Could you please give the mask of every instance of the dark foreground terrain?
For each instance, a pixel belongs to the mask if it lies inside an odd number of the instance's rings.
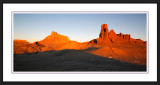
[[[146,66],[137,65],[124,62],[115,60],[113,59],[106,58],[88,53],[81,50],[76,50],[64,49],[66,50],[53,51],[43,52],[27,54],[15,54],[14,57],[14,71],[18,72],[19,71],[40,71],[104,71],[108,72],[111,71],[146,71]]]

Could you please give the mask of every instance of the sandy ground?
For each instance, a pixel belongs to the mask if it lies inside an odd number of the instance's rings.
[[[63,49],[65,50],[54,51],[42,52],[26,54],[14,54],[14,71],[35,71],[104,71],[108,72],[113,71],[146,71],[146,66],[138,65],[125,62],[112,59],[95,55],[84,51],[87,51],[85,50],[79,50]]]

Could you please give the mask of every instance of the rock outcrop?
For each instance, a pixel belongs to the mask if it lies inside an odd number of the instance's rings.
[[[38,52],[45,51],[53,50],[66,49],[82,49],[90,47],[95,47],[112,46],[126,46],[133,43],[134,44],[145,44],[146,46],[146,42],[145,42],[140,39],[135,39],[131,38],[130,34],[121,34],[123,33],[116,34],[113,29],[109,31],[108,26],[107,24],[102,24],[101,26],[101,30],[99,36],[99,38],[91,40],[92,41],[84,42],[83,44],[75,41],[71,41],[68,37],[57,33],[57,32],[52,31],[51,34],[44,39],[40,41],[35,42],[31,44],[26,41],[22,40],[15,40],[14,43],[14,52],[15,54],[24,53]]]
[[[95,43],[102,46],[106,46],[111,44],[112,43],[109,39],[109,32],[108,25],[106,24],[102,24],[101,26],[101,30],[99,36],[99,38],[92,40],[93,43],[91,44]]]
[[[120,37],[122,40],[123,38],[123,34],[120,32],[121,33],[117,34],[119,38]]]
[[[65,43],[70,41],[68,37],[57,33],[57,32],[52,31],[51,33],[52,34],[46,37],[46,38],[41,41],[38,42],[46,46],[50,47],[54,49],[55,46],[59,44]]]
[[[131,37],[130,34],[124,34],[120,33],[116,35],[122,39],[129,40],[129,42]]]
[[[36,45],[34,42],[33,44],[28,42],[25,40],[14,40],[13,45],[14,43],[14,54],[21,54],[30,53],[37,52],[41,52],[41,49],[39,49],[43,46],[41,45]]]
[[[109,32],[109,37],[117,37],[117,34],[115,33],[113,29]]]
[[[27,48],[29,44],[30,43],[25,40],[14,40],[13,43],[14,54],[22,54],[27,53]]]
[[[27,53],[40,52],[46,51],[57,50],[57,46],[58,48],[59,49],[61,45],[64,45],[64,43],[70,42],[69,38],[66,36],[61,35],[56,32],[52,31],[51,33],[52,34],[46,37],[46,38],[41,41],[37,41],[33,43],[30,43],[25,40],[14,40],[14,54],[23,54]],[[61,49],[63,49],[62,47]]]
[[[127,44],[128,43],[129,44],[131,36],[128,34],[121,34],[123,33],[116,34],[112,28],[109,32],[108,25],[106,24],[102,24],[101,27],[101,31],[99,37],[99,38],[91,40],[89,43],[90,44],[95,44],[103,46],[109,46],[115,44]]]
[[[130,41],[130,34],[126,34],[122,36],[124,37],[123,38]]]
[[[138,44],[142,44],[146,45],[147,42],[140,39],[135,39],[131,38],[130,41],[131,43]]]
[[[123,33],[116,34],[113,29],[109,31],[108,26],[107,24],[102,24],[101,26],[101,30],[98,38],[92,40],[87,42],[81,43],[75,41],[71,41],[68,37],[57,33],[57,32],[52,31],[51,34],[44,39],[43,40],[34,42],[35,43],[30,43],[25,40],[14,40],[14,54],[21,54],[37,52],[49,51],[54,50],[73,49],[78,50],[82,50],[89,53],[104,57],[112,58],[114,59],[128,62],[141,65],[146,65],[146,48],[147,42],[140,39],[134,39],[133,37],[132,39],[130,34],[121,34]]]
[[[108,37],[109,30],[108,29],[108,25],[106,24],[102,24],[101,27],[101,31],[99,35],[99,38],[102,39],[107,39]]]

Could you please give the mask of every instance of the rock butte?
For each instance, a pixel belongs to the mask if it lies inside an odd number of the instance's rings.
[[[57,33],[57,32],[52,31],[51,34],[41,41],[33,42],[35,43],[30,43],[25,40],[14,40],[14,54],[22,54],[38,52],[49,51],[56,50],[71,49],[80,50],[93,54],[104,57],[112,58],[118,60],[141,65],[146,65],[146,41],[140,40],[142,39],[137,39],[131,38],[130,34],[121,34],[123,33],[116,34],[113,29],[109,31],[108,26],[107,24],[102,24],[101,26],[101,30],[99,36],[100,37],[87,42],[81,43],[75,41],[71,41],[68,37]],[[94,49],[95,48],[97,49]]]

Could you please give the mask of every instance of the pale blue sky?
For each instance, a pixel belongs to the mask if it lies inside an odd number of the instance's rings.
[[[86,13],[88,14],[66,14],[62,13],[56,14],[49,14],[45,13],[41,14],[33,14],[15,13],[14,16],[14,39],[21,39],[26,40],[30,42],[38,41],[43,39],[47,36],[50,35],[51,31],[55,31],[60,34],[67,36],[72,40],[78,41],[81,42],[89,41],[91,40],[99,37],[99,35],[101,28],[101,24],[108,24],[108,26],[109,30],[113,29],[117,34],[121,32],[121,33],[126,34],[131,34],[131,37],[134,38],[139,38],[143,40],[146,40],[146,30],[147,32],[146,26],[147,22],[146,21],[146,14],[143,13],[139,14],[114,14],[101,14],[99,13],[95,14],[91,13],[93,14]]]

